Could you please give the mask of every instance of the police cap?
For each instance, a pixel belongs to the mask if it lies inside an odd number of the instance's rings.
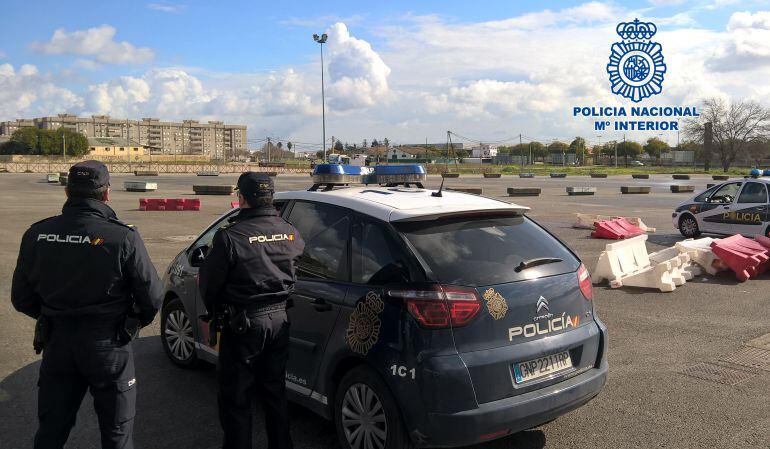
[[[102,162],[94,160],[88,160],[72,165],[69,171],[69,175],[67,180],[68,186],[74,186],[95,189],[110,185],[110,181],[108,169]]]
[[[237,190],[246,198],[251,197],[272,196],[274,189],[273,179],[265,173],[246,172],[239,176],[237,184]]]

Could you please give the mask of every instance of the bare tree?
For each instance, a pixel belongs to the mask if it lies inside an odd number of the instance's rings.
[[[736,101],[729,104],[721,98],[712,98],[705,101],[699,117],[692,119],[685,124],[685,132],[693,140],[702,143],[705,123],[712,122],[713,132],[713,143],[720,160],[723,169],[726,173],[738,157],[745,156],[751,143],[757,140],[765,139],[770,131],[770,110],[753,101]]]

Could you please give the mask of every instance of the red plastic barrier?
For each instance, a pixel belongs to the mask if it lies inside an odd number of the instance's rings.
[[[767,248],[757,242],[739,235],[735,235],[727,238],[716,240],[710,245],[715,255],[721,259],[724,264],[736,273],[736,277],[739,281],[743,282],[756,275],[765,271],[767,263],[770,259]]]
[[[139,209],[143,211],[199,211],[201,206],[200,199],[195,198],[193,199],[164,199],[153,198],[149,199],[140,199]]]
[[[591,234],[592,238],[612,239],[616,240],[623,239],[645,234],[644,230],[628,221],[627,219],[621,217],[609,220],[598,221],[594,223],[595,230]]]
[[[231,209],[234,208],[240,207],[239,206],[239,202],[230,202]]]

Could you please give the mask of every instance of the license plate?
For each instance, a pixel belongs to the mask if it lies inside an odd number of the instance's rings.
[[[573,366],[568,350],[563,352],[527,361],[514,363],[513,368],[515,383],[518,384],[549,376],[555,373],[571,369]]]

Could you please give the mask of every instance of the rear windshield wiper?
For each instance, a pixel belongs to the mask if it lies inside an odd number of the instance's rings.
[[[543,258],[536,258],[521,262],[514,270],[517,273],[529,268],[552,263],[556,263],[564,261],[560,258],[553,258],[545,257]]]

